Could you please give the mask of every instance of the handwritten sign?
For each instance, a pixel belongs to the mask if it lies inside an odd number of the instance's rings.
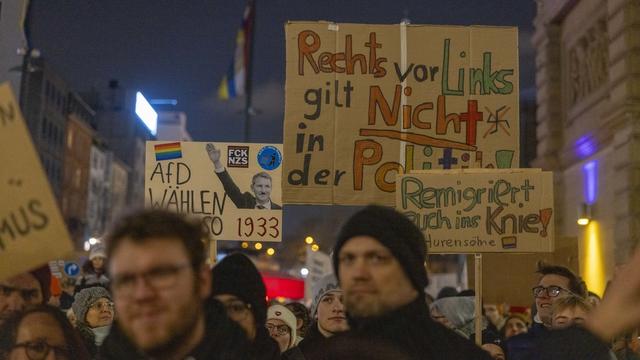
[[[145,196],[145,205],[150,208],[160,208],[201,217],[208,233],[212,239],[226,240],[282,241],[282,198],[280,186],[281,180],[282,146],[274,144],[222,143],[148,141],[146,145]]]
[[[410,218],[425,234],[428,252],[433,253],[529,252],[551,252],[554,248],[553,176],[551,172],[544,172],[537,169],[501,170],[469,169],[471,170],[437,170],[401,175],[397,177],[396,209]]]
[[[341,24],[321,22],[294,22],[286,24],[286,97],[285,102],[283,195],[286,203],[305,203],[359,205],[375,202],[392,206],[394,202],[395,176],[412,170],[470,168],[510,168],[519,164],[519,117],[517,29],[505,27]]]
[[[3,167],[0,176],[0,279],[4,279],[47,263],[48,261],[65,255],[73,250],[73,246],[43,169],[32,142],[18,105],[8,83],[3,83],[0,87],[0,141],[3,149],[0,153],[0,159]]]

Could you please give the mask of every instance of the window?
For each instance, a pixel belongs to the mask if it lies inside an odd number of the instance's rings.
[[[67,138],[67,148],[72,150],[74,138],[74,133],[73,128],[70,127],[68,131]]]
[[[42,122],[41,136],[44,138],[46,138],[46,134],[48,122],[47,118],[45,117]]]

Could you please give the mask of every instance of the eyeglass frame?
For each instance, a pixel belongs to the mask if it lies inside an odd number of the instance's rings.
[[[535,299],[541,297],[539,294],[541,294],[543,290],[547,295],[547,297],[554,298],[559,297],[563,290],[569,294],[573,294],[574,293],[570,290],[556,285],[551,285],[547,287],[546,287],[539,285],[532,288],[532,292]],[[555,295],[553,295],[548,291],[553,288],[557,288],[559,292]],[[540,289],[538,295],[537,296],[536,293],[536,289]]]
[[[18,348],[24,348],[26,356],[30,360],[42,360],[46,359],[52,349],[53,349],[56,358],[60,355],[64,356],[65,358],[70,359],[70,349],[48,344],[45,340],[39,340],[37,341],[27,341],[22,343],[18,343],[12,346],[11,350]],[[32,353],[30,353],[30,348],[33,352],[38,350],[33,350],[33,346],[44,345],[44,352],[41,357],[40,355],[34,357]]]
[[[290,329],[288,325],[284,324],[280,325],[275,325],[266,323],[265,326],[270,334],[271,334],[272,330],[276,330],[275,335],[280,336],[287,334],[291,334],[292,330]],[[286,329],[286,331],[282,331],[282,329]]]
[[[95,302],[88,307],[89,309],[93,309],[98,311],[102,310],[103,306],[105,305],[107,306],[109,310],[114,310],[115,306],[115,303],[112,301],[107,300],[107,301],[102,302],[98,301]]]
[[[139,278],[142,278],[145,284],[155,290],[167,289],[175,285],[177,279],[177,275],[183,270],[187,268],[192,267],[192,263],[185,263],[178,265],[173,265],[167,264],[158,266],[144,272],[136,274],[114,275],[111,282],[111,287],[114,293],[129,295],[134,291]],[[176,276],[170,283],[159,285],[156,278],[156,284],[151,278],[154,272],[159,273],[157,272],[167,271],[171,272],[163,275],[170,276]],[[157,274],[154,276],[162,276],[162,274]],[[123,281],[127,281],[123,286]]]
[[[222,302],[228,317],[232,319],[237,321],[241,321],[247,318],[248,314],[252,308],[251,304],[246,303],[243,301],[238,299],[234,299],[226,303]],[[236,311],[239,309],[231,310],[232,305],[237,305],[242,304],[238,307],[242,307],[242,310]],[[232,313],[241,314],[241,316],[233,316]]]

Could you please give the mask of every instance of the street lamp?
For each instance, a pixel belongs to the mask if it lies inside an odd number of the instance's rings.
[[[314,241],[313,237],[309,236],[308,235],[305,239],[305,243],[310,245],[314,243]]]

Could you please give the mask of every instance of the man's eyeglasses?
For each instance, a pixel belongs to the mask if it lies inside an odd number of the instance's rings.
[[[102,310],[103,307],[106,307],[107,310],[113,310],[114,308],[114,303],[110,301],[98,301],[89,306],[89,308],[95,310],[99,311]]]
[[[56,359],[70,359],[69,355],[69,351],[65,348],[60,347],[51,345],[43,341],[37,341],[33,342],[27,342],[16,344],[12,348],[17,348],[24,347],[28,360],[44,360],[53,349]]]
[[[174,265],[164,265],[153,268],[143,273],[137,274],[121,274],[113,276],[112,284],[113,290],[122,294],[131,294],[135,289],[139,277],[149,286],[157,290],[169,288],[175,286],[178,279],[178,273],[192,265],[188,264]]]
[[[532,290],[534,297],[539,298],[537,297],[542,297],[544,292],[549,297],[557,297],[563,292],[571,293],[572,292],[559,286],[553,286],[545,287],[541,286],[537,286],[533,288],[532,289]]]
[[[236,321],[241,321],[246,318],[248,314],[248,310],[250,310],[251,306],[250,304],[246,304],[241,301],[237,300],[223,304],[226,310],[228,316],[232,319]]]
[[[270,334],[274,333],[279,336],[283,335],[291,333],[290,332],[290,328],[286,325],[280,325],[266,324],[266,327]]]

